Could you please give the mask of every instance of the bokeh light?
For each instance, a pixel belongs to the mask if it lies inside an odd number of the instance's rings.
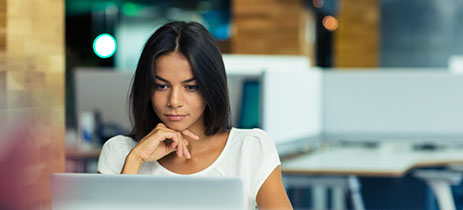
[[[322,1],[324,0],[313,0],[312,2],[314,7],[316,8],[320,8],[323,7],[324,2]]]
[[[335,17],[331,16],[325,16],[322,21],[322,25],[328,30],[331,31],[335,31],[338,27],[339,24],[337,19]]]
[[[116,41],[113,36],[112,36],[108,34],[100,34],[100,35],[96,37],[94,42],[93,45],[93,49],[96,55],[100,57],[101,58],[108,58],[112,56],[116,51],[117,47]]]

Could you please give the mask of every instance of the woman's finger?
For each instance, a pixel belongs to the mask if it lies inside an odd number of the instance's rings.
[[[150,136],[160,131],[161,130],[166,128],[166,126],[164,124],[160,123],[159,123],[154,127],[156,128],[152,129],[148,135],[149,136]]]
[[[189,137],[194,140],[199,140],[199,136],[196,135],[192,132],[188,130],[185,130],[181,131],[182,134]]]
[[[192,158],[191,157],[189,152],[188,149],[187,145],[188,141],[185,139],[184,139],[182,134],[180,132],[179,134],[179,138],[181,138],[183,150],[183,156],[188,159]]]
[[[177,147],[178,143],[176,142],[172,142],[170,146],[171,146],[171,148],[175,149]]]
[[[157,133],[162,136],[159,140],[160,141],[165,143],[165,141],[169,139],[172,141],[170,145],[170,148],[177,150],[176,151],[177,156],[180,157],[185,156],[185,158],[190,159],[191,159],[191,155],[188,148],[189,142],[185,137],[189,137],[191,139],[195,140],[199,140],[199,137],[192,132],[188,130],[184,130],[180,132],[170,129],[160,122],[156,127]]]
[[[191,159],[191,156],[189,152],[188,148],[185,143],[183,144],[184,146],[184,154],[187,159]],[[186,140],[183,141],[186,142],[188,141]]]
[[[178,143],[177,150],[177,155],[180,157],[182,157],[184,153],[183,139],[180,133],[176,132],[175,133],[176,139]]]
[[[182,138],[180,133],[167,129],[160,129],[159,132],[160,137],[160,141],[164,142],[169,139],[172,141],[171,144],[172,148],[176,148],[176,152],[179,157],[181,157],[183,153],[183,145],[182,147],[183,142],[183,138]]]
[[[168,128],[162,123],[158,123],[156,126],[156,127],[163,128]]]

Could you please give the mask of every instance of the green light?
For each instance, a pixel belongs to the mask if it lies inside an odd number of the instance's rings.
[[[115,41],[114,37],[108,34],[99,34],[95,39],[93,43],[93,49],[96,55],[100,57],[101,58],[107,58],[111,57],[116,51],[117,47],[116,39]]]
[[[122,6],[121,10],[124,15],[127,16],[135,16],[139,15],[141,11],[144,8],[141,5],[133,3],[124,3]]]

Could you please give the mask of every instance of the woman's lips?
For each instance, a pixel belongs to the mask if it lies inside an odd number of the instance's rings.
[[[168,120],[173,121],[180,121],[187,117],[187,115],[173,114],[164,114],[167,118]]]

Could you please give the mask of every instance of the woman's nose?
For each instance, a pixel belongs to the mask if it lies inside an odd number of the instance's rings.
[[[173,88],[170,95],[169,102],[169,106],[174,108],[178,108],[183,106],[183,93],[181,88]]]

